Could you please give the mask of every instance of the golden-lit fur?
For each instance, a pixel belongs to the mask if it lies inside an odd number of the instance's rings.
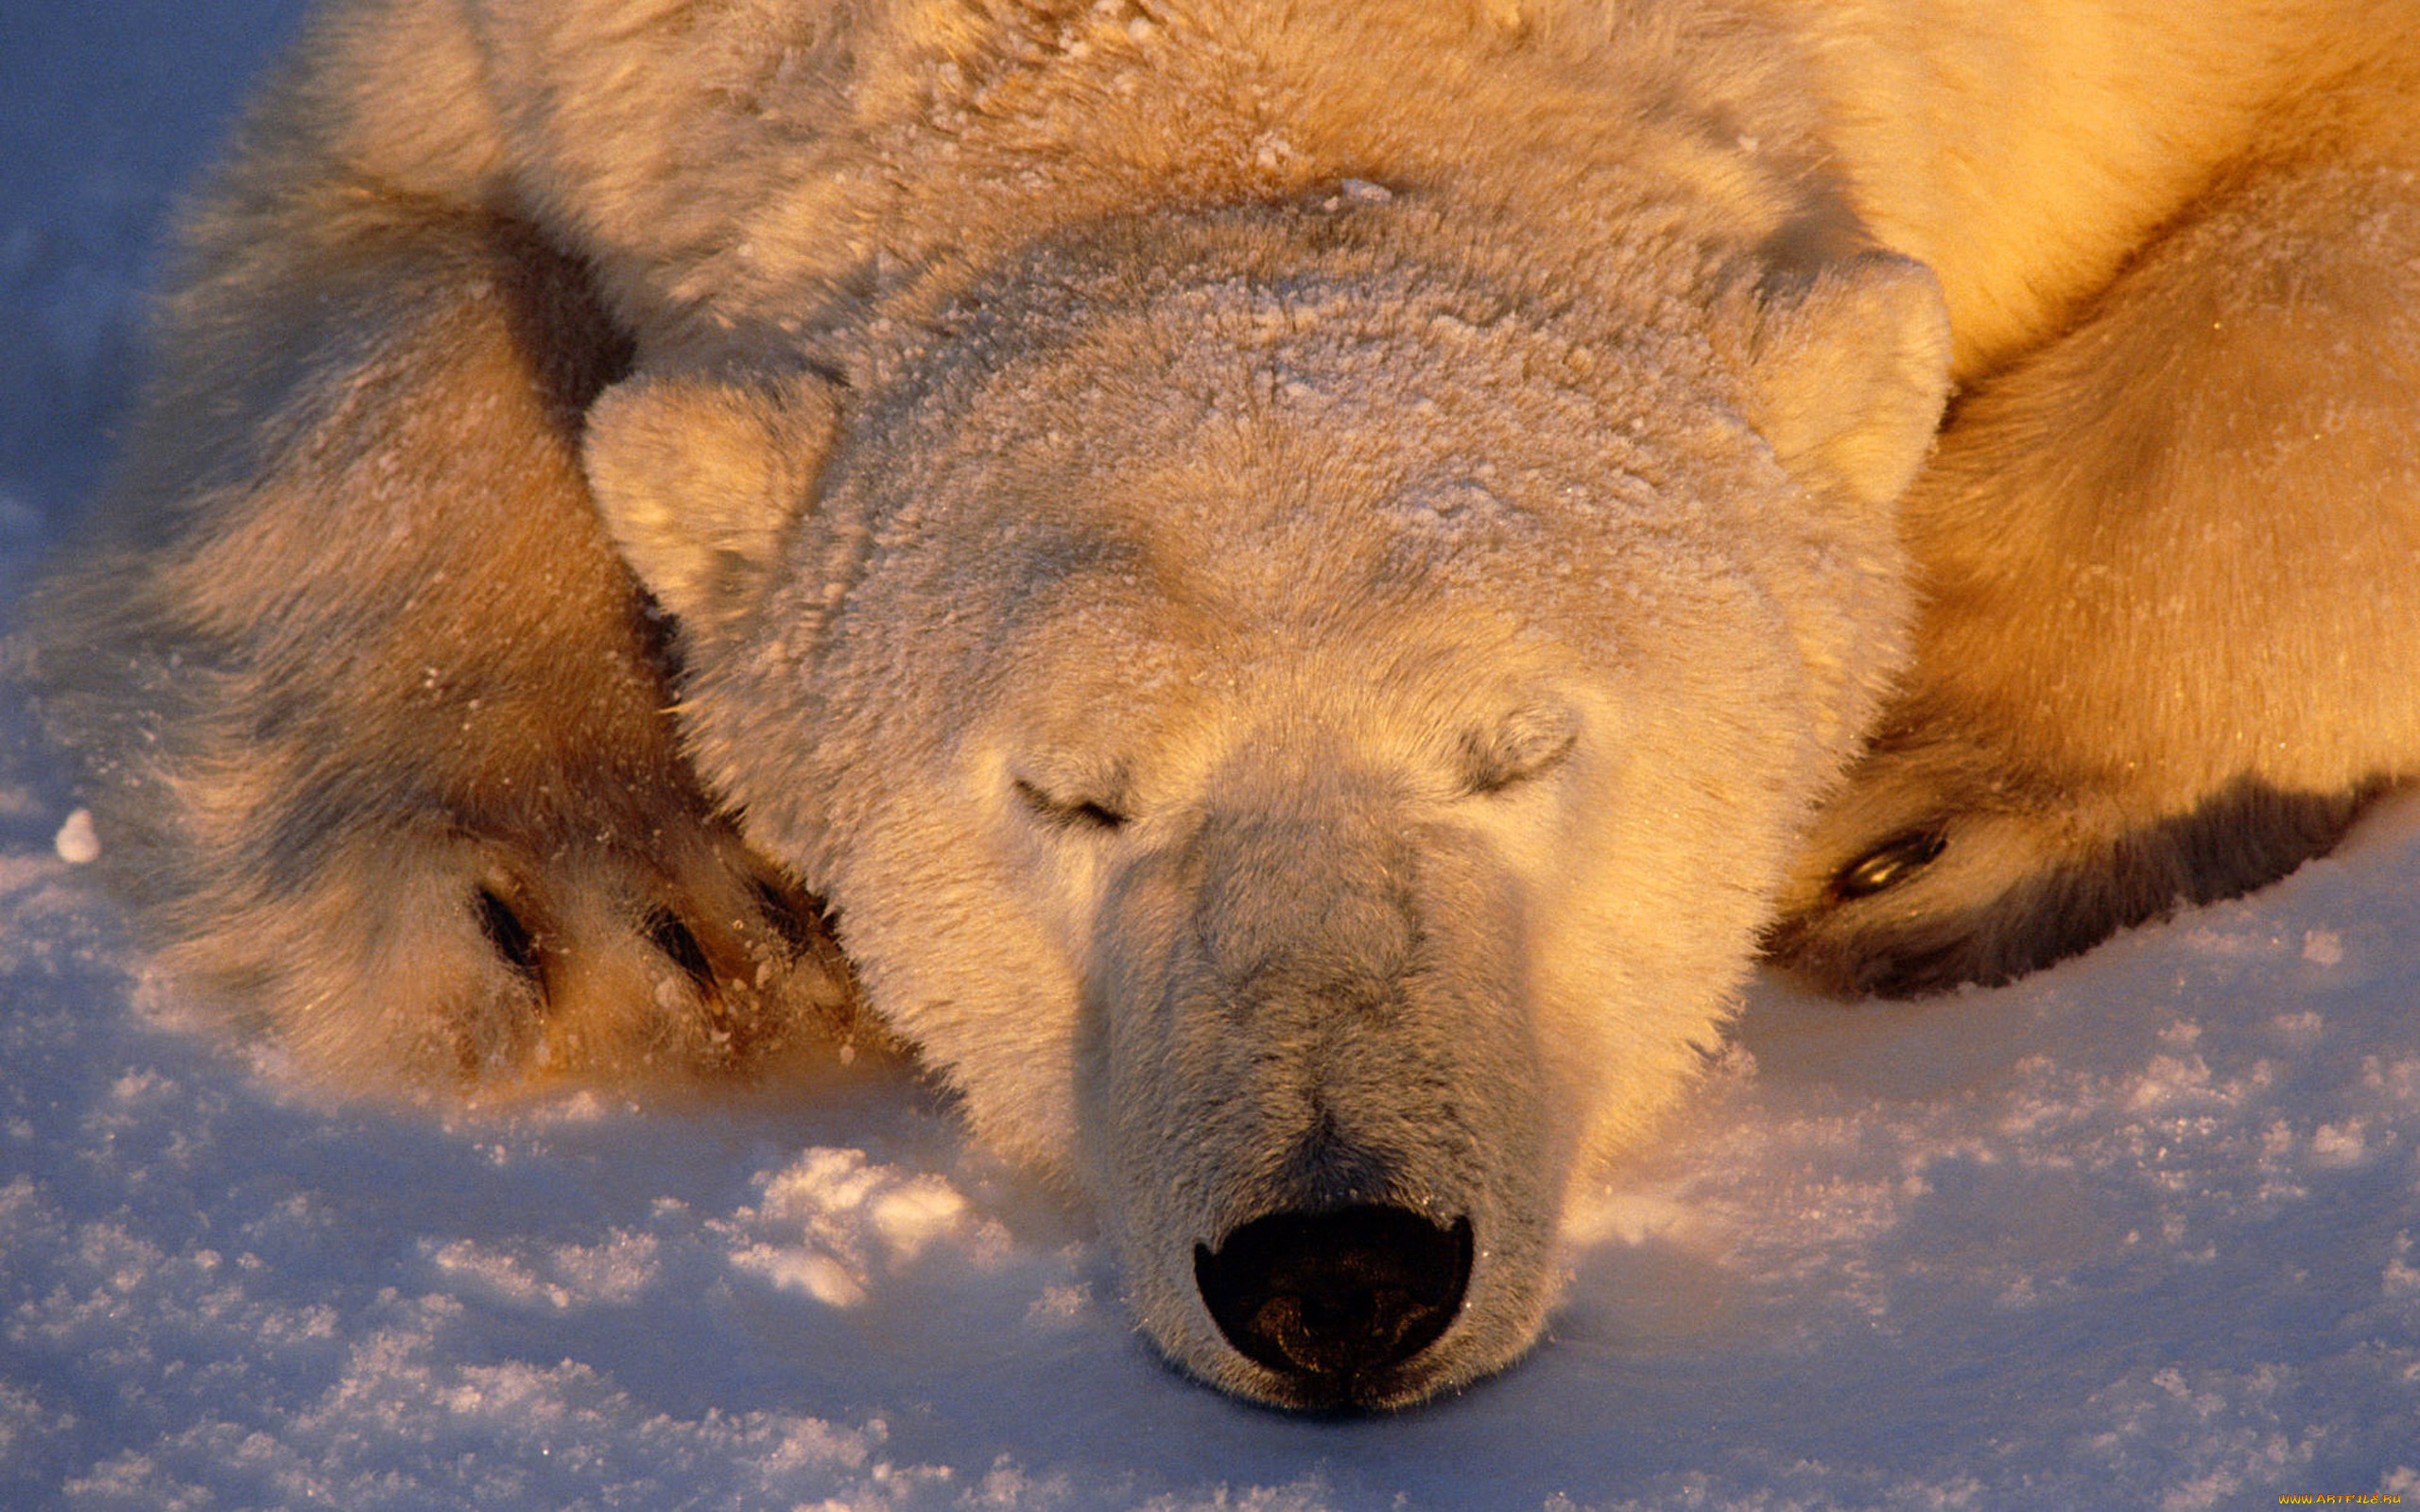
[[[740,1067],[895,1036],[958,1091],[977,1132],[1092,1193],[1144,1326],[1187,1369],[1267,1400],[1404,1403],[1498,1366],[1536,1335],[1564,1192],[1683,1092],[1761,943],[1842,988],[1912,989],[2019,972],[2183,900],[2254,886],[2329,844],[2370,795],[2419,769],[2420,18],[2356,0],[337,0],[199,202],[161,323],[161,363],[88,548],[38,611],[36,682],[52,723],[86,760],[105,854],[168,971],[348,1089]],[[1368,1202],[1474,1226],[1478,1255],[1453,1328],[1399,1369],[1309,1387],[1231,1349],[1196,1291],[1194,1254],[1267,1211]]]
[[[1980,165],[2019,176],[1994,196],[2069,225],[2118,224],[2128,234],[2040,279],[2052,296],[2016,341],[1961,349],[1965,387],[1931,464],[1901,505],[1921,595],[1913,669],[1806,844],[1772,939],[1781,956],[1835,989],[1910,992],[2015,976],[2173,906],[2247,891],[2327,848],[2383,786],[2420,774],[2420,15],[2399,8],[2250,7],[2245,16],[2278,27],[2256,48],[2224,27],[2167,29],[2178,11],[2135,7],[2156,45],[2082,46],[2034,65],[2123,69],[2072,121],[2079,137],[1962,147],[1955,182]],[[1943,270],[1958,320],[1958,271],[1953,214],[1912,198],[1876,218],[1909,227],[1899,245]],[[1862,859],[1914,836],[1938,856],[1871,895],[1843,883]],[[2118,217],[2077,213],[2083,202],[2153,187]],[[2034,47],[2087,33],[2049,24],[2017,30]],[[2012,94],[2048,112],[2052,74]],[[1993,249],[2004,263],[2031,242]]]

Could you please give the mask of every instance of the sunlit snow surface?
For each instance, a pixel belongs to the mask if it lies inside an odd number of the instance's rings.
[[[1659,1152],[1615,1177],[1578,1221],[1567,1297],[1530,1361],[1461,1398],[1392,1420],[1304,1421],[1232,1404],[1168,1373],[1131,1330],[1085,1214],[965,1146],[945,1108],[908,1081],[873,1072],[814,1097],[648,1108],[574,1098],[480,1122],[316,1107],[266,1068],[167,1025],[78,868],[72,798],[28,751],[25,715],[0,705],[0,1506],[36,1508],[994,1508],[2252,1507],[2298,1492],[2420,1491],[2420,807],[2381,815],[2345,850],[2253,901],[2199,911],[2011,988],[1908,1006],[1836,1006],[1760,985],[1732,1057]],[[89,479],[128,364],[130,316],[164,192],[199,156],[292,7],[22,0],[0,14],[0,595],[8,593]]]

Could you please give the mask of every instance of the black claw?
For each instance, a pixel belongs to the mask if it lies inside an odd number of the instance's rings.
[[[789,889],[761,876],[751,883],[752,890],[763,918],[781,941],[788,958],[794,961],[809,954],[823,932],[814,907]]]
[[[479,926],[492,947],[512,971],[535,986],[542,980],[541,959],[536,936],[517,913],[498,893],[482,885],[476,895],[475,910]]]
[[[717,981],[704,949],[689,927],[668,910],[659,908],[650,912],[646,920],[645,929],[648,939],[688,976],[701,996],[712,996]]]

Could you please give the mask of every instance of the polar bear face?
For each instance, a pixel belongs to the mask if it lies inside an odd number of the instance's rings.
[[[1567,1191],[1683,1091],[1731,1005],[1795,829],[1843,750],[1893,648],[1849,644],[1834,625],[1895,623],[1888,519],[1866,506],[1821,506],[1702,333],[1564,329],[1551,313],[1407,268],[1295,265],[1274,277],[1256,244],[1160,265],[1023,269],[849,414],[819,379],[727,384],[643,376],[601,403],[592,423],[590,475],[627,554],[683,626],[685,712],[701,772],[742,816],[751,841],[826,896],[871,1005],[959,1090],[977,1132],[1010,1153],[1074,1176],[1098,1203],[1139,1318],[1178,1363],[1231,1391],[1288,1405],[1402,1405],[1499,1366],[1528,1346],[1551,1297],[1552,1244]]]

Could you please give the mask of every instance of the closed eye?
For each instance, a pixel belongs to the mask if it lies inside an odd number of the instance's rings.
[[[1485,797],[1503,793],[1534,780],[1557,765],[1568,750],[1567,747],[1540,761],[1518,765],[1489,763],[1474,764],[1464,774],[1464,795],[1470,797]]]
[[[1013,785],[1018,799],[1029,812],[1047,823],[1060,828],[1080,828],[1105,832],[1117,830],[1129,822],[1129,815],[1112,803],[1093,799],[1057,797],[1025,779],[1016,779]]]
[[[1577,745],[1579,722],[1569,711],[1559,708],[1523,710],[1495,726],[1465,731],[1458,753],[1463,795],[1473,798],[1499,794],[1542,776],[1563,763]]]

